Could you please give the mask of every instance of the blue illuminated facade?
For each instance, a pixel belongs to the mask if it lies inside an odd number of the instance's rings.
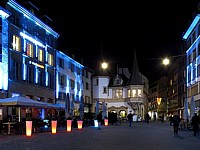
[[[57,59],[56,64],[56,89],[56,95],[57,103],[59,103],[65,105],[66,102],[69,103],[70,108],[69,113],[72,115],[79,116],[79,106],[81,99],[82,94],[83,96],[83,86],[82,88],[83,82],[82,74],[84,67],[84,66],[74,60],[65,54],[60,51],[57,51],[56,58]],[[68,95],[69,97],[66,96]]]
[[[14,0],[5,0],[5,6],[0,7],[1,31],[0,37],[2,42],[0,46],[2,47],[1,55],[0,74],[0,90],[2,90],[0,97],[11,97],[17,95],[27,96],[34,99],[51,103],[55,103],[56,75],[56,44],[59,34],[57,33],[37,17],[34,12],[38,11],[35,6],[31,8],[30,4],[31,12],[28,8],[23,7]]]
[[[183,36],[184,44],[184,48],[185,52],[187,55],[186,69],[187,71],[186,75],[187,91],[187,97],[190,104],[190,102],[192,97],[194,97],[195,101],[196,111],[198,111],[200,107],[200,14],[197,14],[194,18],[189,27]]]

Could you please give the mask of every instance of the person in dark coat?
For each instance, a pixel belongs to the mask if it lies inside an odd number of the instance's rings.
[[[181,120],[179,115],[177,114],[179,113],[175,113],[172,119],[173,120],[173,124],[174,134],[178,135],[178,131],[179,125]]]
[[[102,112],[99,112],[98,116],[97,114],[98,125],[98,129],[101,129],[102,117]]]
[[[127,117],[129,122],[129,127],[131,127],[133,120],[133,114],[130,112]]]
[[[195,137],[198,133],[199,135],[199,116],[198,118],[197,113],[194,113],[194,116],[192,118],[192,123],[194,135]]]
[[[149,121],[150,117],[148,113],[146,115],[146,123],[149,124]]]

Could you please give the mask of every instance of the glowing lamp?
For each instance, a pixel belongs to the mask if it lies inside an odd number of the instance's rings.
[[[84,121],[80,120],[78,122],[77,120],[78,129],[82,129],[82,126],[83,122]]]
[[[157,98],[157,104],[160,105],[161,103],[162,98]]]
[[[96,120],[94,120],[94,123],[95,127],[98,127],[98,121]]]
[[[104,125],[107,126],[108,126],[108,119],[104,119]]]
[[[165,65],[169,65],[170,61],[169,62],[169,58],[165,58],[164,60],[163,58],[163,64]]]
[[[57,121],[56,120],[52,120],[51,122],[52,134],[55,134],[57,129]]]
[[[26,121],[26,136],[31,136],[32,134],[32,121]]]
[[[69,133],[72,129],[72,120],[67,120],[67,130]]]
[[[103,69],[107,69],[108,67],[108,63],[104,62],[101,64],[101,66]]]

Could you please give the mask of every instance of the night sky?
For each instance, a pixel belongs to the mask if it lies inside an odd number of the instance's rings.
[[[182,40],[182,35],[187,29],[193,13],[197,8],[198,0],[184,0],[174,1],[170,0],[154,1],[142,1],[138,2],[134,1],[126,2],[128,1],[115,1],[111,2],[105,1],[61,1],[39,0],[31,0],[40,10],[41,13],[50,17],[53,21],[51,26],[60,36],[58,40],[58,49],[64,52],[71,57],[74,53],[76,61],[80,62],[80,58],[84,60],[84,65],[93,69],[99,69],[100,60],[105,59],[110,63],[110,70],[116,70],[116,63],[119,66],[129,67],[132,65],[134,50],[136,51],[139,69],[139,71],[143,74],[150,80],[152,80],[166,74],[167,69],[161,65],[161,58],[168,56],[173,56],[180,55],[180,43]],[[26,0],[16,0],[18,3]]]

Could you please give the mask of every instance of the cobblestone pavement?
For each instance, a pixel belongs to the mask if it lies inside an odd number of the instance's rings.
[[[98,130],[93,126],[83,128],[82,130],[74,129],[70,132],[66,132],[64,128],[60,128],[56,134],[51,134],[51,132],[33,133],[31,137],[26,137],[26,135],[19,134],[11,135],[0,135],[0,149],[3,150],[95,150],[145,150],[200,150],[200,135],[195,137],[192,131],[179,131],[179,135],[173,135],[173,127],[168,124],[170,123],[150,122],[148,125],[144,122],[134,122],[131,128],[130,126],[129,128],[128,123],[123,123],[120,125],[116,125],[102,126],[102,130]]]

